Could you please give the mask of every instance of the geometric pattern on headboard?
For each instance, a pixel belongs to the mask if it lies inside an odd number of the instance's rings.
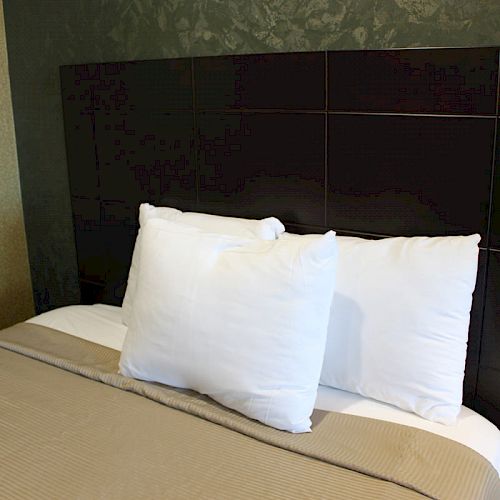
[[[60,67],[69,173],[82,300],[121,303],[136,232],[138,205],[143,201],[217,214],[257,218],[275,215],[293,232],[317,232],[332,228],[343,234],[377,238],[394,235],[428,235],[481,234],[480,264],[472,312],[463,402],[500,425],[500,216],[497,209],[500,205],[498,48],[453,48],[362,51],[345,51],[229,56],[72,65]]]

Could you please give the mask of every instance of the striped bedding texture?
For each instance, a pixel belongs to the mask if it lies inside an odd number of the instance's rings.
[[[174,499],[338,498],[361,499],[500,499],[500,481],[497,473],[488,461],[469,448],[422,430],[373,419],[317,410],[313,414],[313,432],[305,434],[293,434],[273,429],[225,408],[195,392],[134,380],[118,374],[119,352],[39,325],[22,323],[0,331],[0,498],[17,499],[33,498]]]

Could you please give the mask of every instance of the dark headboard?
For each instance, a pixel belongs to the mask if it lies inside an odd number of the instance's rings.
[[[275,215],[293,232],[320,232],[332,227],[340,234],[377,238],[393,235],[431,235],[481,234],[480,264],[473,306],[463,402],[500,425],[500,217],[494,208],[500,205],[500,176],[494,166],[499,157],[498,48],[451,48],[366,51],[350,51],[231,56],[74,65],[61,67],[61,76],[68,162],[82,298],[83,302],[101,301],[119,305],[123,296],[137,227],[138,204],[145,201],[192,211],[257,218]]]

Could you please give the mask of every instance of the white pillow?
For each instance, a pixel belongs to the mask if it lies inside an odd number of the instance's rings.
[[[337,237],[339,252],[336,286],[332,304],[327,344],[320,383],[389,403],[433,421],[452,425],[460,412],[470,312],[477,271],[479,234],[474,236],[392,238],[373,240],[351,237]]]
[[[168,207],[156,207],[147,203],[140,204],[139,217],[139,224],[142,228],[149,219],[159,219],[182,222],[184,224],[196,227],[205,231],[247,238],[257,238],[265,240],[275,240],[285,229],[283,225],[278,219],[272,217],[261,220],[244,219],[189,212],[184,213],[179,210]],[[125,296],[122,305],[122,321],[125,325],[129,324],[134,300],[137,278],[139,271],[138,267],[140,248],[141,229],[139,230],[132,257]]]
[[[324,352],[330,305],[333,293],[336,256],[335,233],[330,232],[316,239],[296,238],[292,240],[261,241],[213,234],[155,218],[142,229],[140,272],[131,321],[120,360],[120,372],[127,376],[196,390],[233,409],[276,428],[293,432],[309,432]]]

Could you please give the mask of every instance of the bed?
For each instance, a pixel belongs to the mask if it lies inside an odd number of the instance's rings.
[[[315,406],[318,410],[338,412],[390,421],[419,428],[454,440],[475,450],[489,460],[496,470],[500,472],[500,434],[497,428],[483,417],[463,405],[461,413],[456,426],[446,426],[434,423],[390,405],[366,398],[359,395],[325,386],[320,386]],[[121,321],[121,308],[102,304],[89,306],[81,305],[68,307],[44,313],[27,321],[29,323],[45,326],[117,350],[121,351],[127,328]]]
[[[496,269],[498,257],[495,160],[498,150],[498,48],[319,52],[85,64],[61,67],[61,81],[67,153],[82,303],[47,312],[0,332],[0,460],[0,495],[6,498],[385,498],[495,499],[500,497],[500,433],[498,429],[495,331]],[[467,241],[476,248],[474,269],[467,276],[469,304],[461,323],[467,322],[460,348],[468,354],[462,390],[463,364],[458,379],[461,405],[453,426],[416,415],[428,411],[417,401],[413,413],[360,393],[319,384],[311,418],[312,432],[277,430],[181,385],[177,389],[158,380],[123,376],[124,341],[141,323],[137,305],[132,323],[124,324],[138,227],[153,242],[153,230],[171,231],[170,223],[139,222],[138,212],[150,203],[183,211],[252,220],[277,217],[291,234],[290,245],[308,245],[332,228],[342,237],[344,265],[349,254],[355,268],[360,245],[370,252],[398,244],[418,256],[429,242]],[[409,289],[408,304],[423,300],[434,314],[453,292],[453,284],[445,295],[414,296]],[[355,353],[359,339],[348,335],[340,340]],[[140,292],[144,298],[150,283],[139,273]],[[391,302],[398,303],[403,287],[392,286]],[[197,237],[185,227],[179,239]],[[286,236],[276,236],[277,245],[288,245]],[[405,325],[405,319],[393,317],[390,323]],[[415,267],[422,271],[429,267],[424,261]],[[346,274],[337,273],[338,287]],[[440,275],[444,259],[433,274]],[[457,271],[450,260],[449,273]],[[148,280],[156,279],[150,267]]]
[[[463,406],[455,427],[434,423],[385,404],[332,388],[320,387],[312,418],[313,432],[308,435],[283,433],[236,414],[191,391],[181,391],[124,378],[117,374],[118,353],[126,333],[119,307],[98,304],[91,306],[71,306],[44,313],[0,334],[1,356],[2,456],[2,497],[14,498],[294,498],[498,498],[499,484],[500,433],[495,426],[470,409]]]

